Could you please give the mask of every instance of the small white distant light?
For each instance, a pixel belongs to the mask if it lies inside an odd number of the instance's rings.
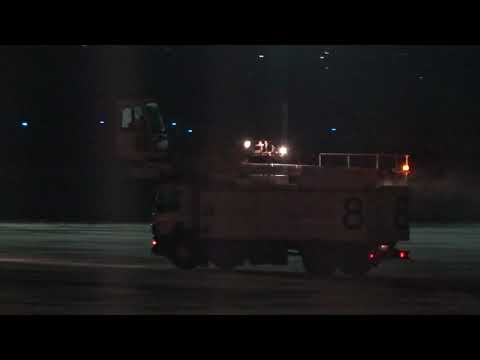
[[[21,125],[23,127],[28,127],[28,122],[22,122]]]
[[[279,148],[279,152],[280,156],[284,156],[288,154],[288,150],[286,146],[282,146]]]
[[[323,60],[325,59],[325,56],[321,55],[323,56],[320,56],[320,59]]]
[[[262,54],[260,54],[259,53],[258,58],[263,59],[265,56]]]
[[[325,51],[323,52],[325,55],[329,55],[331,53],[329,51]]]
[[[329,67],[327,66],[324,67],[325,70],[329,70]]]
[[[387,251],[389,249],[389,245],[385,244],[383,244],[379,246],[380,250],[385,251]]]
[[[171,126],[175,126],[178,124],[176,122],[172,122],[171,125]]]
[[[101,120],[103,121],[98,122],[103,125],[104,123],[105,125],[105,121]]]
[[[245,149],[249,149],[251,146],[251,141],[249,140],[245,140],[243,144]]]
[[[186,130],[189,132],[187,133],[191,133],[189,134],[193,133],[193,130],[191,129]]]

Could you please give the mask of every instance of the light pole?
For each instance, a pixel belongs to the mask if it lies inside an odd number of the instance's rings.
[[[260,54],[259,58],[269,64],[271,77],[270,78],[275,85],[275,88],[273,92],[278,97],[273,99],[275,104],[279,104],[278,110],[274,111],[274,122],[272,131],[280,135],[280,141],[284,144],[288,142],[289,110],[288,86],[289,82],[289,51],[287,46],[275,45],[277,46],[272,46],[267,49],[266,55]]]
[[[280,92],[281,114],[281,141],[284,145],[288,143],[288,136],[289,114],[289,98],[288,94],[289,82],[289,52],[287,46],[280,46],[278,56],[279,67],[280,83]]]

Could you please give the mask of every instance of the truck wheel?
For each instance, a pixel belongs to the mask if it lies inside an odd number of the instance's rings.
[[[371,264],[368,263],[368,261],[362,261],[357,259],[355,260],[345,261],[344,263],[340,265],[340,270],[346,275],[358,277],[366,275],[370,270],[372,268]]]
[[[233,247],[228,245],[222,244],[216,246],[211,250],[210,257],[211,260],[214,265],[224,271],[232,271],[235,267],[240,265],[242,262],[241,255],[239,251]]]
[[[226,259],[215,259],[217,260],[213,261],[216,267],[217,267],[223,271],[232,271],[235,269],[236,265],[233,261]]]
[[[195,268],[198,264],[197,257],[195,252],[193,248],[188,242],[182,241],[177,241],[173,247],[173,250],[171,255],[171,259],[175,266],[181,269],[186,270],[190,270]]]
[[[235,267],[239,265],[239,261],[237,261],[236,257],[235,257],[230,254],[220,254],[222,255],[217,255],[212,257],[212,261],[216,267],[217,267],[224,271],[230,271],[234,270]]]
[[[188,270],[194,269],[199,263],[199,259],[198,252],[190,238],[185,232],[182,228],[176,228],[174,238],[171,248],[170,254],[170,258],[174,265],[181,269]]]
[[[302,258],[304,266],[307,272],[314,276],[321,277],[327,277],[332,275],[335,271],[336,267],[331,256],[326,252],[322,253],[321,249],[313,247],[307,247],[302,250]]]

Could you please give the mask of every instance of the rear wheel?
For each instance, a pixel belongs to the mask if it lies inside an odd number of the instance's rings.
[[[238,264],[234,261],[232,259],[218,258],[214,260],[212,260],[215,265],[216,266],[220,269],[224,271],[233,271]]]
[[[211,247],[210,254],[210,258],[213,264],[222,270],[227,271],[232,271],[236,267],[242,265],[243,259],[241,250],[239,246],[234,246],[231,244],[216,244]]]
[[[340,269],[344,274],[357,277],[366,275],[371,269],[372,265],[368,259],[368,251],[359,251],[348,256],[340,262]]]
[[[332,276],[336,269],[334,257],[331,252],[326,249],[313,245],[306,245],[302,250],[302,258],[305,269],[308,273],[314,276],[319,277],[327,277]]]
[[[365,275],[370,271],[371,267],[369,264],[359,263],[360,262],[352,263],[354,262],[346,264],[342,264],[341,268],[340,268],[343,273],[350,276],[360,277]]]

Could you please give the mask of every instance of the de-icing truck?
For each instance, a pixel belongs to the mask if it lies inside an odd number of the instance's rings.
[[[167,257],[180,269],[191,269],[212,264],[226,271],[245,264],[256,265],[264,264],[283,265],[288,264],[289,254],[301,255],[306,272],[319,276],[328,276],[338,269],[347,275],[361,275],[388,259],[409,260],[409,251],[399,249],[397,244],[409,240],[408,206],[409,202],[408,179],[412,165],[408,155],[336,153],[319,153],[317,164],[299,164],[289,160],[291,150],[285,145],[275,146],[267,140],[248,139],[238,143],[236,149],[242,156],[231,172],[209,170],[201,175],[160,182],[156,192],[151,229],[152,234],[151,249],[153,254]]]

